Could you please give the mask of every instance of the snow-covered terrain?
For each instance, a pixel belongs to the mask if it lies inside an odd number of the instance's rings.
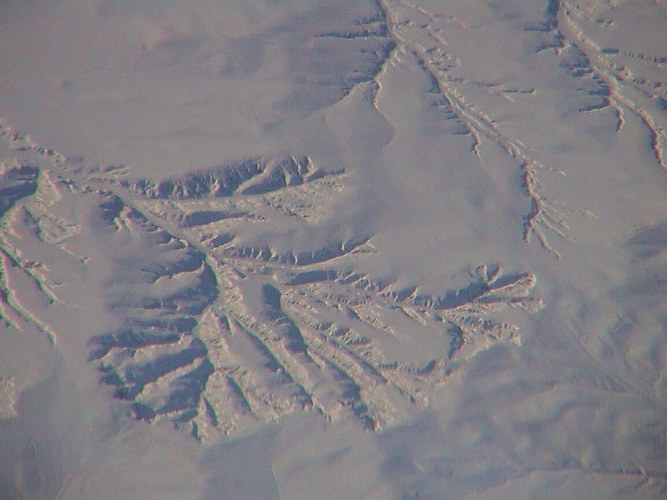
[[[667,92],[667,4],[659,0],[452,0],[274,0],[203,2],[97,0],[50,2],[3,1],[0,11],[0,498],[124,499],[129,498],[434,498],[600,498],[664,498],[667,494]]]

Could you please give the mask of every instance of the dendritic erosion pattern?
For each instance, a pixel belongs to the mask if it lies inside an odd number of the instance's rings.
[[[62,301],[59,290],[68,286],[67,276],[57,272],[59,254],[91,271],[100,266],[109,269],[101,299],[105,313],[117,319],[117,327],[88,334],[89,361],[99,368],[101,381],[126,403],[133,417],[149,421],[166,420],[203,440],[221,433],[239,433],[297,411],[312,411],[332,420],[353,414],[368,429],[379,430],[405,421],[412,413],[428,405],[430,395],[462,362],[494,343],[519,344],[516,309],[531,313],[542,306],[533,293],[537,277],[529,273],[507,272],[494,263],[460,263],[470,268],[468,284],[433,295],[421,293],[418,283],[407,287],[380,280],[364,271],[364,259],[379,252],[372,233],[346,236],[324,230],[333,201],[344,195],[350,176],[343,170],[323,170],[306,154],[289,154],[252,157],[182,176],[158,180],[131,178],[122,166],[97,167],[40,146],[2,123],[0,166],[0,315],[8,328],[44,337],[57,346],[60,331],[41,310]],[[338,90],[314,101],[322,103],[344,98],[355,85],[375,81],[397,49],[413,56],[432,83],[432,92],[445,119],[456,123],[453,133],[471,135],[471,153],[481,160],[485,143],[492,143],[516,161],[532,208],[523,221],[526,242],[534,235],[544,249],[559,257],[553,236],[569,240],[568,213],[586,214],[550,198],[546,179],[565,174],[542,161],[532,147],[510,133],[467,98],[467,85],[482,85],[454,75],[461,62],[446,40],[448,30],[475,30],[475,26],[402,0],[380,0],[376,14],[346,30],[322,33],[316,43],[359,44],[368,56],[365,72],[327,83]],[[600,45],[588,33],[591,22],[604,29],[606,2],[549,1],[540,22],[524,27],[541,41],[537,52],[556,53],[561,69],[576,82],[583,104],[578,113],[615,112],[617,134],[624,130],[629,114],[646,129],[655,161],[665,169],[664,94],[663,90],[664,58]],[[317,233],[317,247],[302,251],[281,242],[256,244],[244,236],[249,228],[269,235],[284,226]],[[535,88],[487,88],[508,100],[535,95]],[[102,247],[97,255],[88,255],[90,248]],[[80,211],[62,209],[77,204]]]
[[[497,98],[512,102],[520,95],[528,99],[539,90],[533,87],[514,87],[466,79],[459,70],[465,63],[451,45],[447,34],[455,30],[462,39],[474,38],[484,28],[477,24],[465,22],[452,15],[443,15],[406,0],[379,0],[389,32],[396,42],[397,48],[412,55],[432,81],[433,93],[440,98],[437,104],[448,119],[458,122],[461,129],[472,137],[472,152],[479,158],[485,142],[498,146],[516,161],[521,173],[525,192],[531,201],[532,209],[523,219],[524,239],[527,243],[534,236],[545,250],[560,259],[560,253],[553,242],[554,238],[572,242],[568,216],[593,216],[590,212],[563,203],[550,196],[546,178],[566,176],[566,172],[540,159],[536,147],[507,132],[500,121],[489,115],[471,99],[468,90],[475,87],[484,87]],[[561,68],[573,81],[582,101],[578,113],[597,113],[611,108],[617,116],[616,133],[620,133],[624,128],[628,114],[634,114],[644,127],[656,163],[666,171],[665,146],[666,135],[664,114],[666,99],[663,82],[667,59],[657,54],[636,53],[602,45],[589,34],[588,23],[602,30],[613,28],[613,22],[605,16],[618,2],[588,2],[549,0],[540,21],[526,23],[524,30],[534,38],[537,54],[555,54]]]
[[[361,272],[365,256],[375,252],[372,234],[345,239],[331,238],[319,248],[305,252],[244,244],[237,236],[244,226],[275,225],[285,218],[311,228],[325,218],[328,201],[343,193],[347,179],[345,171],[323,172],[306,156],[256,158],[161,182],[127,180],[118,168],[86,168],[81,161],[35,145],[28,139],[3,125],[2,214],[2,317],[12,329],[32,328],[58,342],[58,332],[21,298],[22,291],[7,280],[19,271],[45,301],[56,302],[62,282],[55,282],[48,264],[29,261],[21,247],[28,237],[91,268],[101,259],[113,270],[104,284],[103,307],[120,322],[112,331],[90,333],[89,360],[99,366],[101,381],[112,388],[117,398],[127,401],[133,416],[150,421],[165,419],[203,440],[221,433],[243,432],[294,411],[314,411],[333,421],[345,414],[358,417],[360,424],[375,431],[397,424],[428,404],[430,394],[463,361],[495,343],[519,344],[518,326],[502,319],[513,308],[531,312],[542,306],[532,295],[536,277],[527,273],[506,273],[496,264],[471,268],[469,285],[434,296],[421,294],[418,287],[399,288]],[[86,207],[86,220],[69,220],[51,209],[53,205],[72,197]],[[84,223],[104,248],[97,256],[86,255]]]

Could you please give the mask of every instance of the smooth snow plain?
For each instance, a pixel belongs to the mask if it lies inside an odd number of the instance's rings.
[[[667,94],[667,5],[661,0],[449,0],[283,0],[204,2],[96,0],[50,2],[3,1],[0,12],[0,497],[81,499],[530,498],[664,498],[667,494],[667,262]]]

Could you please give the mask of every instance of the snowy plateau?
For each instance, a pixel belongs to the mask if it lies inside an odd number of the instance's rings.
[[[244,0],[179,2],[175,0],[9,0],[0,3],[0,499],[667,499],[667,3],[661,0]]]

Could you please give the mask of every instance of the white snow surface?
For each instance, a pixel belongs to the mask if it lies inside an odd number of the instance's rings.
[[[14,1],[0,2],[0,498],[119,499],[423,498],[442,499],[657,499],[667,497],[667,93],[667,3],[647,0],[438,0],[68,1]]]

